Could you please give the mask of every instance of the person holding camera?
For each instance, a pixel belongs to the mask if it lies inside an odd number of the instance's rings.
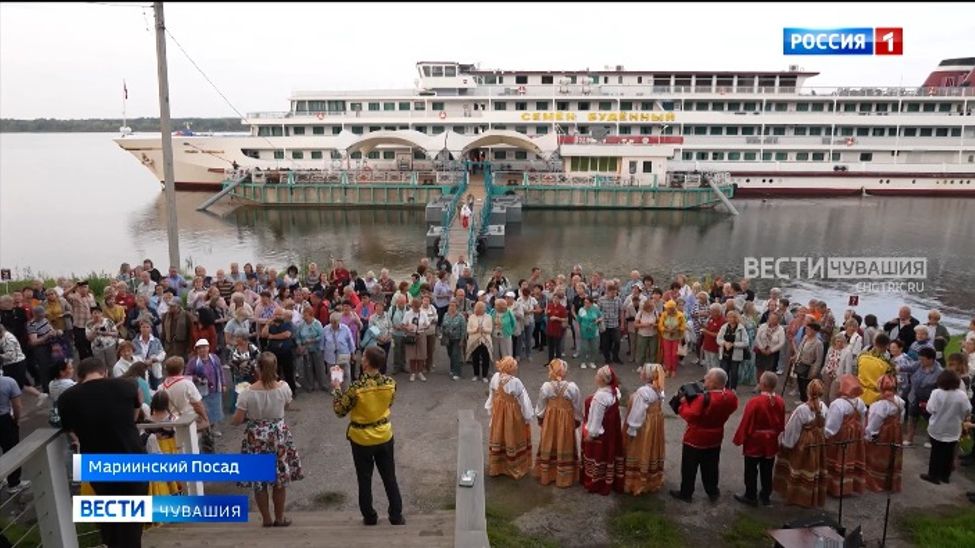
[[[105,364],[106,368],[110,368],[115,364],[117,357],[118,330],[112,320],[104,316],[102,309],[93,306],[90,310],[91,319],[85,326],[87,340],[89,341],[93,357]]]
[[[733,391],[737,389],[739,367],[746,356],[750,342],[746,329],[740,321],[740,315],[736,310],[730,310],[726,316],[727,322],[719,328],[717,339],[719,343],[719,361],[728,378],[728,388]]]
[[[724,424],[737,409],[739,401],[735,392],[726,388],[728,377],[726,372],[719,368],[711,368],[703,379],[704,393],[691,399],[687,396],[681,396],[678,413],[688,424],[684,435],[681,466],[681,490],[671,490],[669,495],[688,504],[692,501],[698,469],[700,468],[702,483],[711,503],[717,502],[720,496],[720,491],[718,487],[720,451],[724,430]],[[686,393],[686,384],[682,389]]]

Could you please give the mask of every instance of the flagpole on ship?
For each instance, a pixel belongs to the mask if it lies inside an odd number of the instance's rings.
[[[125,137],[131,134],[132,132],[131,128],[127,126],[126,106],[127,100],[127,86],[125,81],[123,78],[123,101],[122,110],[123,118],[121,127],[119,129],[122,137]]]

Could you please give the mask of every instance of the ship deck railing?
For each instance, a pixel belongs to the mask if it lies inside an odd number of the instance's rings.
[[[431,186],[436,185],[452,185],[460,183],[466,175],[461,171],[444,171],[382,170],[359,169],[349,170],[251,170],[244,182],[248,184],[267,185],[322,185],[386,184]],[[224,185],[230,184],[235,177],[231,176],[224,181]]]

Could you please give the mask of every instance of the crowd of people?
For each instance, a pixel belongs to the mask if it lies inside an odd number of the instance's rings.
[[[932,462],[924,480],[946,483],[954,466],[973,462],[971,453],[956,460],[958,442],[971,420],[968,391],[975,371],[975,319],[959,353],[945,355],[949,335],[935,310],[923,324],[905,307],[887,323],[848,308],[840,321],[823,300],[792,304],[776,287],[759,300],[746,279],[691,283],[683,273],[662,284],[634,270],[622,281],[574,266],[569,273],[544,275],[539,267],[513,283],[499,267],[481,285],[462,255],[453,264],[445,257],[421,260],[409,279],[395,281],[386,269],[361,275],[335,259],[326,272],[315,263],[283,269],[234,263],[210,275],[199,265],[189,277],[173,266],[163,275],[149,259],[134,267],[124,263],[100,296],[90,292],[89,282],[61,279],[51,288],[39,280],[0,299],[0,347],[5,381],[0,386],[0,415],[21,416],[20,391],[32,393],[41,407],[51,399],[51,424],[71,424],[57,400],[85,378],[73,368],[128,379],[136,386],[142,421],[167,420],[192,411],[197,417],[203,451],[212,452],[226,414],[248,426],[243,452],[275,451],[283,462],[277,482],[256,486],[265,525],[283,525],[284,486],[302,478],[300,461],[284,419],[285,407],[298,393],[331,390],[336,399],[362,388],[361,364],[370,347],[380,379],[401,374],[422,382],[437,369],[436,347],[446,348],[445,374],[457,382],[471,370],[470,381],[488,383],[490,421],[489,472],[519,478],[530,472],[542,483],[566,487],[580,481],[590,492],[642,494],[662,487],[664,386],[682,368],[701,367],[704,382],[683,386],[670,406],[689,423],[683,442],[680,500],[691,500],[698,468],[708,497],[719,495],[717,471],[724,424],[737,409],[744,386],[755,387],[733,441],[744,449],[746,488],[741,502],[768,504],[773,489],[794,505],[821,506],[825,492],[846,496],[867,489],[898,490],[900,459],[888,457],[913,444],[918,420],[926,420]],[[535,361],[548,368],[549,380],[540,387],[535,407],[516,371]],[[617,371],[630,364],[645,382],[622,403]],[[581,387],[565,379],[574,367],[593,370],[594,392],[584,400]],[[4,452],[17,443],[16,421],[0,421]],[[372,459],[384,474],[381,451],[360,443],[356,459]],[[784,395],[792,383],[797,406],[787,421]],[[530,424],[537,421],[542,431],[533,456]],[[153,447],[173,450],[161,429]],[[276,507],[273,519],[268,512],[268,487]],[[375,521],[370,499],[362,511]],[[11,475],[10,490],[23,483]]]

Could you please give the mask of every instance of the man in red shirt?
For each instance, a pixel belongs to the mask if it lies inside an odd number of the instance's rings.
[[[126,314],[130,313],[135,306],[135,296],[127,290],[127,286],[123,283],[119,283],[116,287],[117,288],[116,297],[116,303],[124,307]]]
[[[759,382],[761,394],[749,400],[745,407],[741,421],[733,439],[735,445],[743,446],[745,495],[734,494],[734,498],[739,502],[752,506],[758,506],[759,499],[764,506],[769,506],[772,486],[774,460],[778,450],[778,437],[785,429],[785,405],[783,399],[775,393],[778,377],[774,372],[766,371],[761,376]],[[756,491],[759,473],[761,477],[761,492]]]
[[[680,490],[671,490],[669,495],[684,502],[691,503],[698,469],[700,467],[702,483],[711,503],[716,502],[721,494],[718,488],[720,449],[723,438],[723,428],[725,423],[738,407],[738,398],[734,392],[725,388],[727,381],[727,374],[721,368],[711,368],[705,376],[704,383],[705,393],[688,402],[682,396],[678,414],[688,423],[683,440]]]
[[[310,297],[311,309],[312,307],[314,317],[320,321],[324,325],[330,321],[330,315],[329,304],[327,300],[324,300],[324,295],[320,292],[316,291],[311,293]]]
[[[701,348],[704,353],[702,366],[708,369],[719,367],[719,362],[718,355],[719,347],[716,338],[718,332],[725,322],[721,305],[715,303],[710,305],[709,310],[709,317],[702,331],[702,337]]]

